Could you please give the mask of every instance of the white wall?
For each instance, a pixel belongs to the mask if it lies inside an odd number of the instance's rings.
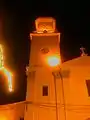
[[[65,78],[63,78],[64,86],[65,99],[66,105],[66,110],[67,120],[87,120],[85,119],[90,118],[90,96],[89,98],[86,84],[86,80],[90,79],[90,63],[89,57],[83,57],[76,59],[74,61],[74,59],[63,64],[62,67],[63,70],[69,70],[70,72],[69,77]],[[89,64],[87,64],[88,62]]]

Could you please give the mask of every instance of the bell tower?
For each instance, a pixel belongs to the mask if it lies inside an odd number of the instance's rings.
[[[29,66],[28,66],[26,71],[27,77],[27,86],[26,101],[27,101],[25,113],[25,120],[60,120],[62,115],[62,109],[61,111],[59,107],[56,108],[56,101],[59,105],[62,100],[61,101],[60,86],[60,80],[58,80],[56,81],[57,89],[56,87],[57,95],[57,99],[55,99],[55,91],[54,78],[52,73],[55,68],[55,65],[60,64],[60,33],[56,31],[56,20],[50,17],[46,17],[44,18],[37,18],[35,21],[35,25],[36,29],[34,32],[30,33],[31,47],[30,53]],[[57,112],[56,114],[56,110],[57,108]],[[60,112],[60,116],[59,114]]]

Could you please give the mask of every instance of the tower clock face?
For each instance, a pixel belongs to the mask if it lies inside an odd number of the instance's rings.
[[[42,54],[46,54],[50,51],[49,50],[46,46],[45,48],[41,48],[41,50],[40,50]]]

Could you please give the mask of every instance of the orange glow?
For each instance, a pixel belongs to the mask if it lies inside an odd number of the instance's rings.
[[[4,64],[3,55],[3,49],[1,45],[0,46],[0,68],[2,68]]]
[[[47,59],[47,63],[50,65],[48,66],[55,67],[59,65],[61,61],[60,62],[60,57],[58,56],[49,56]]]
[[[12,92],[13,91],[12,84],[12,75],[9,71],[8,73],[8,70],[4,68],[4,71],[8,79],[8,83],[9,91]]]
[[[11,92],[13,90],[12,87],[12,75],[4,66],[3,53],[3,49],[1,44],[0,47],[0,70],[2,70],[6,75],[8,79],[8,83],[9,91]]]
[[[0,120],[8,120],[6,116],[2,115],[1,117],[0,115]]]

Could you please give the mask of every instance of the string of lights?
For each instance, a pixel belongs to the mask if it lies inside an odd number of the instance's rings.
[[[12,92],[13,88],[12,87],[12,76],[11,72],[8,71],[4,66],[4,61],[3,48],[1,44],[0,45],[0,70],[2,70],[6,75],[8,79],[8,87],[10,92]]]

